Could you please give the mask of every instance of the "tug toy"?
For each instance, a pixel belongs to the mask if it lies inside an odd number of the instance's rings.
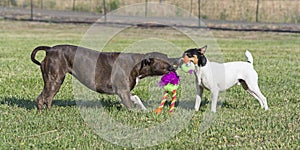
[[[179,77],[176,73],[176,72],[173,71],[169,73],[164,75],[161,79],[159,83],[159,87],[160,87],[164,88],[165,92],[159,107],[156,110],[155,108],[155,112],[156,114],[161,113],[162,110],[169,94],[171,95],[172,93],[172,100],[170,106],[170,111],[168,111],[172,114],[174,111],[175,104],[176,100],[176,92],[179,86],[179,81],[180,81]]]
[[[186,56],[184,56],[184,62],[181,66],[182,71],[186,72],[184,73],[188,73],[192,74],[195,69],[195,66],[193,62],[189,61],[189,58]]]

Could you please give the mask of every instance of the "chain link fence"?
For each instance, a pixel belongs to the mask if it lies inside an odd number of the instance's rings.
[[[155,2],[172,4],[184,9],[190,12],[190,13],[203,19],[216,20],[237,21],[252,22],[275,23],[289,23],[298,24],[300,21],[300,0],[183,0],[115,0],[0,0],[0,6],[5,7],[15,7],[28,9],[28,10],[32,9],[32,13],[31,17],[35,15],[34,9],[57,10],[69,11],[84,12],[90,12],[94,13],[105,14],[121,7],[132,4],[141,3],[146,3]],[[147,5],[145,5],[146,12],[145,15],[147,15]]]

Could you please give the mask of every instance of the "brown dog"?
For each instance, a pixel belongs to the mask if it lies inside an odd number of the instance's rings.
[[[142,109],[146,109],[145,107],[138,97],[131,95],[130,91],[136,86],[138,80],[148,76],[153,76],[162,75],[174,70],[173,65],[178,65],[180,59],[176,58],[169,58],[164,54],[156,52],[143,54],[133,53],[107,52],[98,52],[86,48],[70,45],[59,45],[52,47],[44,46],[40,46],[32,50],[31,59],[35,64],[40,65],[44,82],[44,86],[43,90],[36,100],[38,110],[42,110],[44,104],[50,109],[53,98],[59,90],[67,73],[69,73],[79,80],[83,84],[92,90],[101,93],[112,94],[116,94],[121,98],[122,102],[128,109],[132,109],[131,101],[136,102]],[[35,59],[35,54],[41,50],[47,51],[44,59],[41,63]]]

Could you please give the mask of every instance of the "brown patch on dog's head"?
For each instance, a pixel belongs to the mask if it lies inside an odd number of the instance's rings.
[[[204,55],[206,51],[207,47],[208,46],[203,46],[205,47],[199,48],[188,49],[188,50],[184,52],[183,57],[182,55],[184,63],[187,63],[192,61],[195,65],[201,66],[205,66],[207,61],[206,57]]]

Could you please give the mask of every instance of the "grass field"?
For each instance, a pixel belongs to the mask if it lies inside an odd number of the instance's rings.
[[[220,149],[224,148],[247,149],[300,149],[300,131],[300,101],[299,97],[300,79],[300,34],[275,33],[245,32],[212,31],[215,38],[222,52],[225,61],[245,60],[244,53],[245,49],[250,49],[254,58],[254,66],[259,75],[259,83],[262,93],[267,97],[270,110],[266,111],[260,108],[259,103],[239,86],[235,86],[226,92],[225,100],[219,109],[211,126],[202,133],[200,128],[205,112],[209,107],[209,92],[205,92],[204,98],[205,104],[201,107],[201,111],[193,113],[192,117],[178,134],[162,143],[146,149]],[[83,36],[89,27],[88,25],[54,24],[23,22],[12,22],[0,20],[0,110],[0,141],[1,149],[126,149],[119,145],[113,144],[97,135],[84,120],[74,99],[72,77],[68,75],[60,91],[54,99],[52,109],[37,113],[34,101],[41,91],[43,86],[39,67],[30,61],[30,52],[38,45],[72,44],[79,45]],[[166,113],[158,117],[151,111],[145,113],[135,112],[129,112],[118,106],[113,99],[103,97],[104,101],[108,101],[108,106],[105,110],[111,117],[123,123],[138,126],[149,127],[177,115],[170,116]],[[119,50],[140,38],[128,36],[119,38],[115,45],[111,45],[110,49]],[[171,39],[184,47],[189,47],[189,43],[179,37],[169,35]],[[147,31],[147,29],[138,29],[136,32],[155,34]],[[142,99],[148,96],[137,90],[137,92]],[[143,82],[138,88],[148,83]],[[157,100],[157,107],[161,100]],[[179,112],[184,111],[177,108]],[[38,58],[43,58],[40,54]]]

